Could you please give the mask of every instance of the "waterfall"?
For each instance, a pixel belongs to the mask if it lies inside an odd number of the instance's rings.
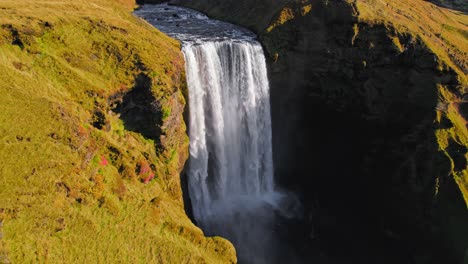
[[[235,243],[246,243],[245,234],[251,232],[248,221],[258,221],[253,214],[257,213],[268,204],[274,204],[277,197],[274,192],[273,167],[271,139],[271,124],[268,81],[265,60],[262,48],[256,41],[222,41],[185,45],[183,49],[186,60],[186,68],[189,91],[190,119],[189,133],[190,139],[190,157],[187,171],[189,184],[189,190],[194,216],[200,226],[209,233],[224,234]],[[240,226],[238,221],[245,221]]]
[[[221,42],[208,42],[197,45],[187,45],[183,49],[186,59],[187,80],[189,89],[190,123],[189,131],[190,141],[190,158],[188,168],[190,195],[193,205],[195,218],[204,224],[206,218],[212,218],[214,204],[223,204],[227,208],[245,199],[258,199],[274,190],[269,93],[269,87],[266,70],[265,60],[261,46],[255,42],[244,42],[225,41]]]
[[[210,19],[198,12],[188,9],[165,5],[154,5],[141,8],[136,13],[171,36],[181,40],[185,57],[188,88],[190,156],[186,169],[189,195],[196,224],[203,229],[206,235],[218,235],[229,239],[235,245],[240,263],[283,263],[277,259],[279,253],[284,256],[287,250],[277,233],[279,215],[282,219],[290,217],[295,205],[291,197],[277,191],[274,183],[269,88],[266,65],[263,50],[252,32],[234,25]]]

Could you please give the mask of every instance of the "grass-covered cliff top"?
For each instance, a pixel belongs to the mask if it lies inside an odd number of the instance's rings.
[[[184,212],[179,180],[179,172],[187,156],[188,141],[182,117],[184,102],[182,92],[184,88],[183,57],[179,50],[179,44],[131,14],[133,1],[91,0],[38,1],[30,0],[2,0],[0,7],[0,263],[204,263],[231,262],[235,260],[234,250],[230,243],[220,238],[205,238],[201,230],[193,225]],[[153,121],[148,128],[135,126],[133,120]],[[142,132],[155,130],[161,133],[143,137]],[[144,116],[140,113],[151,113],[153,117]],[[140,105],[149,99],[148,105]]]
[[[432,3],[420,0],[396,1],[361,0],[357,1],[353,1],[356,5],[360,20],[365,22],[386,24],[391,25],[401,32],[408,32],[422,39],[427,46],[444,62],[459,74],[461,84],[467,86],[468,82],[467,78],[468,70],[468,15],[460,11],[440,7]],[[464,88],[464,92],[468,92],[468,88]]]
[[[351,15],[358,17],[359,22],[375,25],[382,24],[389,26],[389,31],[396,30],[395,34],[408,33],[423,40],[426,45],[436,54],[441,61],[441,67],[452,67],[459,75],[461,85],[468,85],[467,75],[468,71],[468,15],[463,12],[440,7],[432,3],[421,0],[395,1],[367,0],[346,0],[353,8],[354,14]],[[296,0],[283,3],[284,6],[272,17],[274,18],[265,28],[266,32],[271,32],[274,28],[298,17],[307,15],[315,6],[317,1],[300,0]],[[324,1],[324,6],[331,5],[329,1]],[[404,48],[400,43],[394,43],[402,48]]]

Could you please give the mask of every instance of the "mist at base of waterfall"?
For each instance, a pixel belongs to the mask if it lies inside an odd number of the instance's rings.
[[[233,243],[237,251],[239,263],[272,263],[284,263],[285,259],[290,263],[296,263],[293,259],[295,254],[294,249],[289,244],[282,240],[284,233],[282,222],[289,219],[296,217],[301,214],[301,209],[299,203],[293,195],[280,192],[273,192],[271,193],[266,193],[261,196],[249,196],[231,197],[230,199],[218,201],[213,201],[211,209],[211,215],[207,215],[200,219],[200,225],[203,230],[207,230],[206,235],[211,236],[215,235],[227,238]]]

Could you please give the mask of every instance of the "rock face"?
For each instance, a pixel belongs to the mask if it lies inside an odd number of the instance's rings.
[[[443,61],[441,53],[429,47],[431,42],[388,21],[370,21],[362,17],[369,12],[362,3],[351,3],[343,1],[214,1],[202,0],[192,1],[178,0],[173,3],[200,10],[213,17],[243,25],[257,32],[269,56],[272,104],[274,153],[276,176],[281,183],[299,193],[308,211],[306,226],[314,237],[310,244],[317,243],[331,258],[356,263],[461,263],[468,260],[468,213],[462,193],[466,193],[467,134],[463,116],[463,95],[466,91],[466,58]]]
[[[136,0],[136,3],[140,5],[145,4],[159,4],[167,2],[167,0]]]
[[[466,1],[460,0],[430,0],[430,2],[432,2],[443,7],[449,8],[462,11],[464,12],[468,12],[468,4]]]

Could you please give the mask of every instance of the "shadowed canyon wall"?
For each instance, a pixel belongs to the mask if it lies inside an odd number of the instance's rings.
[[[299,194],[308,212],[305,216],[307,235],[301,238],[309,245],[316,245],[328,253],[331,259],[348,261],[352,263],[465,263],[468,259],[468,216],[463,195],[463,178],[466,172],[466,127],[461,126],[456,137],[443,137],[459,128],[451,114],[462,116],[463,110],[452,112],[453,101],[461,101],[466,90],[464,61],[458,63],[457,70],[441,61],[437,53],[431,50],[419,36],[396,28],[391,23],[381,22],[370,23],[362,20],[356,4],[343,1],[246,1],[189,1],[179,0],[174,3],[205,12],[213,17],[243,25],[257,32],[269,58],[269,72],[271,84],[274,153],[276,176],[280,183]]]

